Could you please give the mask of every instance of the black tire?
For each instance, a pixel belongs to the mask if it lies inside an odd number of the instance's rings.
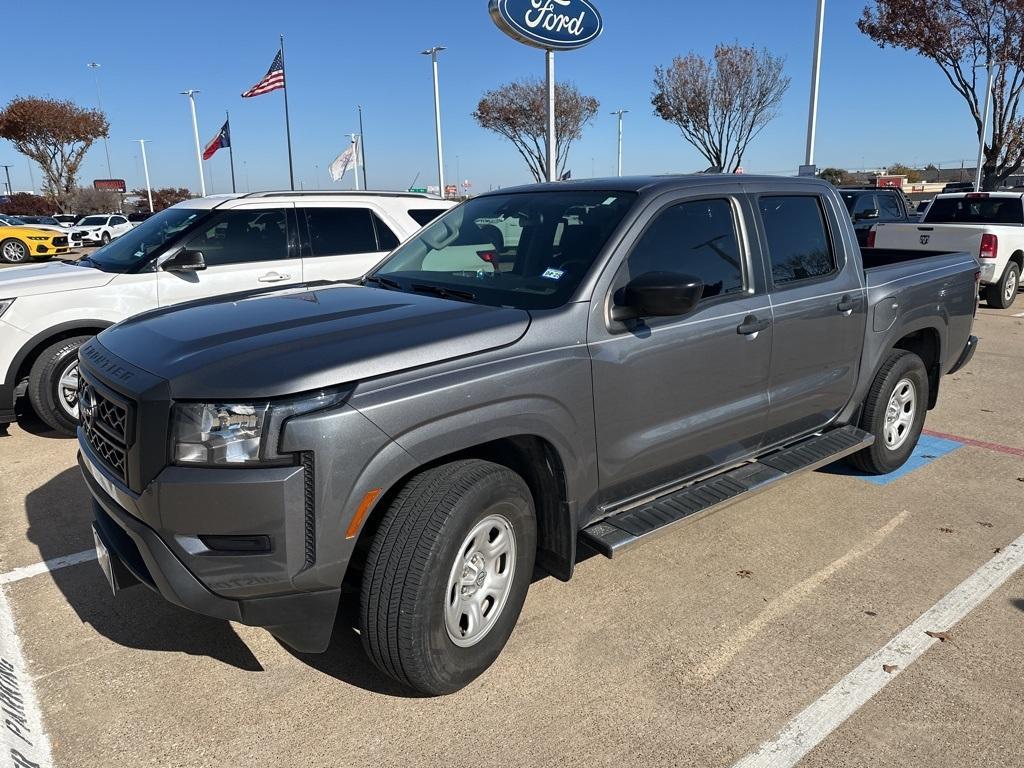
[[[111,236],[109,232],[103,232],[101,236],[101,244],[104,246],[111,242]]]
[[[501,652],[512,633],[526,597],[532,575],[536,549],[536,524],[533,497],[521,476],[502,466],[479,460],[464,460],[436,467],[416,475],[403,486],[386,511],[369,551],[361,588],[360,627],[365,651],[377,667],[400,683],[430,696],[457,692],[487,670]],[[460,549],[477,525],[497,511],[513,528],[515,547],[514,567],[502,609],[481,638],[467,648],[455,644],[446,625],[445,608],[449,580],[461,556]]]
[[[900,468],[908,459],[916,446],[923,428],[928,405],[929,389],[928,375],[920,356],[904,350],[893,350],[884,361],[875,378],[864,404],[860,427],[875,436],[875,444],[851,456],[850,461],[858,469],[871,474],[886,474]],[[910,382],[914,388],[915,404],[912,420],[895,448],[891,448],[886,438],[886,418],[888,407],[897,387],[902,382]]]
[[[30,257],[29,251],[26,245],[16,238],[9,238],[0,242],[0,260],[9,264],[22,264],[28,261]]]
[[[986,301],[989,306],[996,309],[1006,309],[1012,306],[1016,300],[1020,281],[1020,268],[1016,263],[1011,261],[1001,277],[998,283],[989,284],[986,288]],[[1012,282],[1012,290],[1007,286]]]
[[[78,349],[92,337],[90,336],[78,336],[65,339],[55,343],[44,349],[32,365],[29,376],[28,393],[33,408],[38,416],[57,433],[66,436],[74,436],[79,421],[60,405],[60,378],[71,364],[78,361]]]

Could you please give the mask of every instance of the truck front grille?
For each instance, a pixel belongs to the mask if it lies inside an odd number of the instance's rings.
[[[127,406],[113,401],[84,379],[80,377],[79,403],[80,419],[88,444],[105,465],[124,483],[128,483],[127,455],[129,447],[129,410]]]

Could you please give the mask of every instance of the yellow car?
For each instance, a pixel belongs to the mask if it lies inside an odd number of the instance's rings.
[[[19,226],[0,226],[0,263],[13,264],[23,264],[31,259],[46,260],[56,255],[66,254],[69,249],[68,236],[57,232]]]

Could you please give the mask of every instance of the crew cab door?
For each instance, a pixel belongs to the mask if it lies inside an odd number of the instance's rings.
[[[757,225],[771,288],[773,327],[770,391],[771,406],[767,415],[765,441],[769,445],[816,430],[834,419],[852,397],[857,381],[865,336],[866,308],[863,274],[848,227],[840,218],[848,214],[835,208],[833,198],[823,189],[821,194],[792,194],[760,184],[753,198],[757,209]]]
[[[267,205],[255,204],[217,211],[186,239],[183,246],[187,251],[202,252],[206,268],[198,271],[178,272],[164,270],[168,257],[162,258],[158,266],[158,297],[161,306],[208,297],[303,282],[302,261],[297,256],[297,244],[294,239],[294,206],[281,204]]]
[[[614,504],[678,480],[708,471],[754,452],[762,440],[774,329],[760,259],[752,259],[745,221],[751,214],[748,201],[732,186],[694,196],[674,195],[654,201],[626,236],[623,255],[614,256],[597,287],[592,305],[588,342],[592,357],[598,463],[602,505]],[[705,282],[704,297],[689,315],[620,323],[610,320],[609,311],[618,292],[632,279],[651,271],[687,273]]]
[[[303,242],[303,268],[306,281],[351,279],[361,277],[379,262],[399,244],[399,237],[395,234],[396,226],[385,214],[364,204],[302,202],[296,209]]]

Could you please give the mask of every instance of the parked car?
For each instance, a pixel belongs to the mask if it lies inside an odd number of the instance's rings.
[[[1022,193],[975,193],[938,195],[920,222],[912,225],[879,224],[873,232],[873,244],[880,248],[896,248],[932,252],[941,252],[953,249],[966,251],[977,257],[981,264],[981,290],[990,308],[1005,309],[1013,305],[1017,298],[1024,261],[1024,205]]]
[[[81,217],[73,214],[54,214],[53,217],[60,225],[69,228],[79,221]]]
[[[57,223],[49,217],[22,217],[5,214],[0,214],[0,226],[23,227],[29,227],[33,229],[46,231],[67,237],[69,247],[77,247],[81,245],[81,239],[71,232]]]
[[[852,219],[858,242],[862,247],[867,244],[868,234],[873,226],[880,222],[906,222],[911,220],[911,204],[900,189],[870,189],[842,188],[840,194]]]
[[[128,221],[134,225],[136,225],[146,220],[155,214],[147,211],[146,212],[138,211],[127,214]]]
[[[97,552],[115,590],[139,580],[178,605],[209,616],[262,626],[299,652],[323,652],[330,640],[344,582],[359,590],[358,630],[371,660],[393,679],[429,695],[455,691],[482,673],[498,656],[517,622],[536,564],[562,581],[571,578],[579,539],[608,557],[671,526],[847,455],[867,473],[891,472],[908,460],[938,395],[942,376],[966,364],[973,354],[977,262],[964,252],[918,260],[916,253],[873,251],[865,265],[843,200],[831,185],[814,179],[718,175],[582,181],[489,193],[469,200],[425,228],[357,283],[252,293],[149,312],[108,329],[81,348],[81,467],[94,501]]]
[[[69,251],[68,238],[66,234],[29,226],[7,224],[0,220],[0,262],[8,264],[24,264],[32,260],[45,261],[59,255],[65,254]],[[16,270],[4,270],[4,275]]]
[[[969,192],[974,191],[975,186],[974,182],[964,181],[960,181],[958,182],[950,182],[944,185],[942,192],[943,194],[965,192]]]
[[[289,192],[210,197],[186,201],[151,218],[115,241],[74,263],[0,270],[0,306],[6,310],[0,321],[0,426],[14,421],[15,388],[26,382],[34,410],[54,429],[72,435],[78,420],[77,355],[79,346],[100,330],[143,310],[232,292],[317,281],[359,278],[395,246],[420,228],[413,216],[425,210],[450,208],[452,204],[425,196],[366,192],[302,194]]]
[[[131,230],[133,226],[124,215],[118,214],[108,215],[104,214],[87,216],[78,221],[73,228],[75,235],[80,238],[84,245],[105,245]]]

